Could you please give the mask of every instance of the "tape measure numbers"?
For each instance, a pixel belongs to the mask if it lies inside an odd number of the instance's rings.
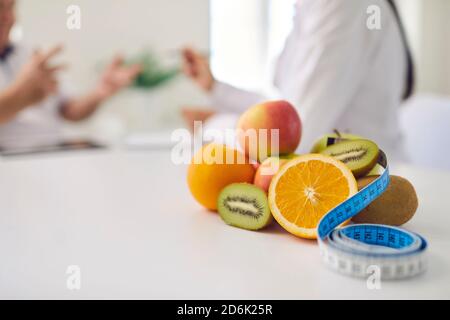
[[[359,192],[342,203],[326,214],[320,221],[318,227],[318,241],[322,256],[326,264],[334,270],[350,276],[361,277],[367,277],[369,268],[373,266],[378,267],[382,279],[399,279],[411,277],[422,273],[426,268],[426,259],[425,254],[427,246],[426,240],[421,236],[403,229],[384,225],[366,224],[351,225],[341,228],[336,228],[359,213],[386,190],[389,184],[389,169],[385,154],[381,151],[378,163],[384,168],[383,173],[376,179]]]

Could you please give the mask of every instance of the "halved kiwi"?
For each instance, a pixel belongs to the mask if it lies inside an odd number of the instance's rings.
[[[332,157],[341,161],[348,166],[356,178],[366,175],[376,165],[380,151],[377,145],[373,141],[360,139],[361,140],[355,140],[343,141],[328,147],[324,150],[321,153]]]
[[[263,228],[269,224],[272,220],[272,216],[269,208],[267,196],[263,190],[253,185],[244,183],[235,183],[224,188],[221,192],[218,198],[218,211],[222,219],[228,224],[237,227],[249,230],[258,230]]]

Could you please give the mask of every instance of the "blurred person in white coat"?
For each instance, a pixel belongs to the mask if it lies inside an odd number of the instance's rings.
[[[216,114],[210,119],[217,124],[221,114],[226,114],[229,123],[229,112],[238,115],[254,104],[270,99],[286,99],[297,108],[303,123],[303,138],[298,152],[308,152],[314,141],[322,135],[331,132],[335,129],[360,135],[377,142],[388,154],[390,158],[399,161],[404,160],[404,155],[399,122],[399,105],[412,95],[414,83],[414,73],[411,55],[403,28],[395,3],[390,0],[297,0],[293,29],[287,39],[276,67],[274,83],[278,91],[278,96],[270,97],[240,89],[216,80],[211,72],[207,58],[190,48],[184,49],[184,72],[211,96],[211,102]],[[367,24],[369,18],[368,7],[375,5],[380,8],[380,29],[370,29]]]
[[[66,67],[62,65],[55,65],[51,60],[62,51],[62,46],[56,46],[46,51],[32,51],[21,45],[11,43],[9,38],[10,32],[16,21],[15,8],[16,0],[0,0],[0,146],[13,146],[33,140],[38,140],[41,135],[44,142],[53,137],[57,140],[61,132],[61,119],[76,121],[84,120],[94,113],[101,104],[120,90],[130,84],[140,71],[140,66],[124,66],[121,56],[116,56],[103,72],[95,87],[82,96],[75,96],[69,93],[64,86],[60,84],[58,73]]]

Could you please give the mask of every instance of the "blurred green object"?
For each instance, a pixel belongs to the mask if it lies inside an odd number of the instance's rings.
[[[167,83],[171,80],[175,78],[180,72],[179,67],[167,67],[163,66],[162,62],[157,58],[155,54],[150,51],[145,51],[147,52],[142,53],[135,57],[133,57],[127,61],[127,64],[140,64],[142,67],[142,71],[136,78],[131,87],[137,88],[146,89],[153,89]]]

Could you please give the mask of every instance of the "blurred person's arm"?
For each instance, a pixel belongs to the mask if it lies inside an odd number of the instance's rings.
[[[58,89],[58,84],[56,78],[56,73],[64,66],[50,66],[48,61],[62,50],[61,46],[57,46],[45,53],[36,51],[31,58],[30,61],[25,64],[12,84],[0,93],[0,123],[4,123],[9,121],[19,112],[26,108],[42,101],[49,96],[55,93]]]
[[[209,63],[207,58],[198,52],[190,48],[185,48],[183,51],[183,73],[190,78],[204,91],[210,95],[213,108],[218,111],[240,113],[244,111],[250,106],[268,99],[268,98],[263,95],[253,92],[240,89],[216,80],[213,75],[210,68]]]
[[[141,70],[141,67],[137,65],[129,66],[125,66],[123,60],[120,56],[116,56],[103,73],[97,86],[89,93],[85,96],[66,100],[61,107],[61,113],[64,118],[71,121],[78,121],[83,120],[93,114],[102,103],[122,89],[130,85]]]

